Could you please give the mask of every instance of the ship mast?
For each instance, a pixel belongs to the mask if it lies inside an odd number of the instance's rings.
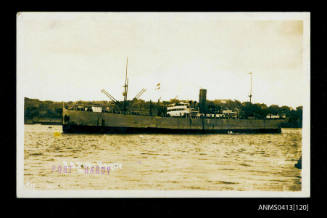
[[[249,73],[250,75],[251,84],[250,89],[250,94],[249,95],[250,103],[252,103],[252,72]]]
[[[128,62],[128,56],[127,59],[126,69],[125,82],[123,87],[124,87],[123,97],[124,95],[124,107],[123,109],[125,113],[126,111],[127,98],[128,90],[128,80],[127,76]]]

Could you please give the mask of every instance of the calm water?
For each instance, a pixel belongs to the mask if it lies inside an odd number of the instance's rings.
[[[153,190],[211,190],[222,191],[226,190],[243,191],[301,191],[301,171],[293,166],[301,155],[302,138],[301,129],[283,129],[281,134],[201,135],[176,135],[154,134],[117,135],[101,134],[94,135],[90,134],[61,134],[62,126],[38,125],[25,125],[24,170],[24,182],[29,188],[32,184],[36,190],[134,190],[138,189]],[[86,161],[96,166],[100,161],[104,164],[121,163],[121,168],[111,168],[108,175],[106,170],[104,174],[99,173],[85,174]],[[59,166],[64,167],[64,160],[68,163],[72,162],[75,166],[79,163],[80,169],[72,168],[66,172],[60,171]]]

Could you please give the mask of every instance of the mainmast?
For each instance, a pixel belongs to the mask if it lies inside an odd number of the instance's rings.
[[[252,103],[252,72],[249,73],[250,75],[251,84],[250,89],[250,94],[249,95],[250,103]]]
[[[143,88],[133,99],[133,100],[129,102],[129,105],[127,101],[128,87],[128,58],[127,56],[126,71],[125,78],[125,82],[123,86],[124,87],[124,91],[123,93],[124,99],[123,104],[114,98],[110,93],[103,89],[100,91],[103,93],[109,98],[116,104],[119,106],[121,112],[122,111],[125,115],[127,111],[127,106],[129,106],[130,107],[136,100],[140,98],[140,96],[147,90]]]
[[[123,87],[124,87],[124,93],[123,91],[124,101],[127,101],[128,85],[128,81],[127,74],[128,70],[127,72],[128,66],[128,57],[127,57],[126,72],[125,79],[125,83]]]
[[[125,79],[125,83],[123,87],[124,87],[124,93],[123,91],[124,101],[124,107],[123,109],[125,113],[126,111],[127,98],[128,90],[128,81],[127,74],[128,70],[127,72],[128,66],[128,57],[127,57],[126,72]]]

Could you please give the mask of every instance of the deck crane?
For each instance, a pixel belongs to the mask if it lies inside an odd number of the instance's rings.
[[[120,109],[121,107],[121,103],[117,100],[110,94],[105,90],[103,89],[100,91],[105,94],[107,97],[111,99],[111,101],[112,101],[117,105],[118,105]]]
[[[134,97],[135,100],[136,98],[136,100],[140,98],[140,96],[147,90],[143,88],[144,89],[140,89],[142,90]]]
[[[108,97],[115,103],[119,103],[120,102],[116,100],[113,96],[109,94],[106,90],[102,89],[101,92],[103,93]]]
[[[147,90],[143,88],[142,88],[140,92],[136,95],[130,103],[129,106],[130,108],[136,101],[137,100],[138,100],[142,94]]]

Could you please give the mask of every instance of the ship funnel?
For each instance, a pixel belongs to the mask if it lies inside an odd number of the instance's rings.
[[[207,112],[206,107],[207,109],[206,98],[207,90],[205,89],[200,89],[199,98],[199,105],[200,113],[205,113]]]

